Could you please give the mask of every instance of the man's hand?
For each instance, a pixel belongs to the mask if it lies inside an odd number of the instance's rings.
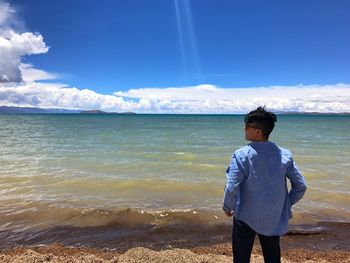
[[[233,211],[232,210],[230,211],[224,211],[225,215],[229,217],[232,217],[233,215]]]

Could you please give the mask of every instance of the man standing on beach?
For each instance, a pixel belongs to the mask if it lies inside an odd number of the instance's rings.
[[[278,118],[274,113],[266,111],[265,107],[260,107],[246,114],[244,121],[245,125],[245,139],[252,142],[246,146],[234,152],[229,166],[226,171],[227,181],[224,194],[223,209],[227,216],[234,216],[232,239],[234,262],[239,263],[249,262],[256,233],[258,235],[263,253],[264,261],[271,263],[280,262],[280,236],[288,232],[288,220],[292,217],[291,207],[302,198],[306,190],[306,184],[295,163],[289,150],[283,149],[268,140]],[[287,178],[291,181],[291,189],[288,193]]]

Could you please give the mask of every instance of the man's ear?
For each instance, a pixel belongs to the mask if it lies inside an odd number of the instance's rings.
[[[257,135],[261,138],[265,138],[264,134],[263,134],[262,130],[258,129],[257,131]]]

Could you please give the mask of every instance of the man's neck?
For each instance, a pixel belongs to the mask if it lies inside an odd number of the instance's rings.
[[[251,140],[251,142],[268,142],[268,139],[253,139],[255,140]]]

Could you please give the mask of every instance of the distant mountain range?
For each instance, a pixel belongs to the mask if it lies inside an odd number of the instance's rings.
[[[0,106],[0,113],[33,113],[31,114],[38,113],[36,114],[41,113],[39,114],[46,113],[80,113],[80,111],[73,110],[57,109],[48,109],[28,107],[22,107],[4,106]]]
[[[80,114],[135,114],[137,113],[131,112],[107,112],[99,110],[88,110],[84,111],[80,111]]]
[[[49,109],[30,107],[22,107],[4,106],[0,106],[0,113],[17,113],[38,114],[45,114],[60,113],[89,114],[136,114],[132,112],[125,112],[121,113],[115,112],[106,112],[99,110],[89,110],[85,111],[77,110],[55,109],[53,109],[47,108]]]
[[[56,109],[46,108],[24,107],[2,106],[0,106],[0,114],[3,113],[15,113],[38,114],[50,114],[55,113],[78,114],[137,114],[133,112],[107,112],[99,110],[78,110]],[[308,112],[292,112],[284,111],[286,112],[280,111],[282,112],[277,112],[277,114],[284,115],[299,115],[303,114],[312,115],[349,115],[350,113],[330,113]]]

